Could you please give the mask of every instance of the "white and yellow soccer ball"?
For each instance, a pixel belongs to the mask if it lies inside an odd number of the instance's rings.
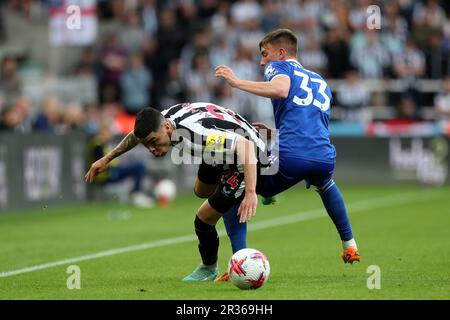
[[[230,281],[236,286],[241,289],[256,289],[261,287],[268,280],[270,272],[270,265],[268,260],[264,254],[258,250],[250,248],[246,248],[240,250],[233,254],[233,255],[229,261],[228,272],[230,277]]]

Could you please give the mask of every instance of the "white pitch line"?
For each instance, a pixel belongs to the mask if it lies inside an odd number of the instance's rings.
[[[197,239],[196,235],[187,235],[183,236],[165,239],[137,245],[113,249],[91,254],[62,260],[58,261],[0,273],[0,278],[10,277],[15,275],[27,273],[78,262],[90,260],[130,252],[189,242]],[[382,208],[441,197],[442,193],[434,193],[422,192],[420,193],[406,193],[372,199],[353,203],[348,206],[348,211],[350,215],[370,209],[375,209]],[[327,216],[323,208],[298,213],[286,216],[266,220],[258,222],[251,222],[247,228],[251,231],[261,230],[290,224],[305,221],[321,218]],[[225,230],[218,231],[220,237],[227,235]]]

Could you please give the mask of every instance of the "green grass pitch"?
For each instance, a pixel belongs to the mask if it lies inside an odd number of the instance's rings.
[[[362,258],[361,264],[345,265],[340,258],[341,244],[335,228],[326,214],[316,193],[299,187],[282,194],[279,203],[273,206],[259,206],[257,216],[249,222],[248,245],[264,252],[270,261],[271,271],[269,280],[260,290],[240,291],[230,283],[184,283],[179,280],[193,270],[200,261],[193,230],[194,215],[201,202],[192,195],[179,197],[170,208],[156,208],[143,210],[112,203],[98,203],[61,208],[40,208],[32,212],[0,214],[0,299],[258,299],[450,299],[450,188],[348,186],[341,189],[347,204],[354,233]],[[78,265],[81,271],[81,289],[68,290],[68,265]],[[231,252],[229,239],[222,235],[219,257],[220,270],[225,271]],[[381,289],[369,289],[367,285],[372,264],[380,268]],[[16,274],[10,272],[84,256],[83,260],[71,260],[28,272]],[[101,257],[90,255],[120,248],[125,248],[146,243],[146,247],[133,247],[125,252],[112,251]],[[218,229],[223,230],[223,223],[219,221]]]

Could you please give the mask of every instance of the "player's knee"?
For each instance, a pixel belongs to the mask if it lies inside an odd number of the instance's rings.
[[[198,197],[204,199],[208,198],[213,192],[214,191],[209,190],[205,190],[205,189],[200,187],[196,185],[194,187],[194,194]]]
[[[204,221],[204,218],[202,218],[197,215],[196,216],[194,221],[194,225],[196,230],[205,232],[206,231],[211,231],[214,229],[214,225],[210,224],[208,220]]]
[[[320,194],[322,194],[326,192],[330,189],[335,186],[335,183],[333,179],[331,179],[323,183],[314,185],[316,186],[316,191]]]
[[[218,218],[216,215],[199,210],[197,213],[196,218],[203,222],[205,224],[211,225],[215,225],[217,223],[218,219]]]
[[[203,183],[198,180],[197,180],[194,186],[194,193],[195,193],[197,197],[204,199],[208,198],[213,194],[217,187],[217,184],[207,184]]]

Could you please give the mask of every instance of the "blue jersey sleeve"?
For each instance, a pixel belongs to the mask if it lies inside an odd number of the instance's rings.
[[[291,72],[289,64],[283,61],[270,61],[266,66],[264,72],[264,80],[266,81],[270,81],[277,76],[282,75],[286,75],[290,77]]]

